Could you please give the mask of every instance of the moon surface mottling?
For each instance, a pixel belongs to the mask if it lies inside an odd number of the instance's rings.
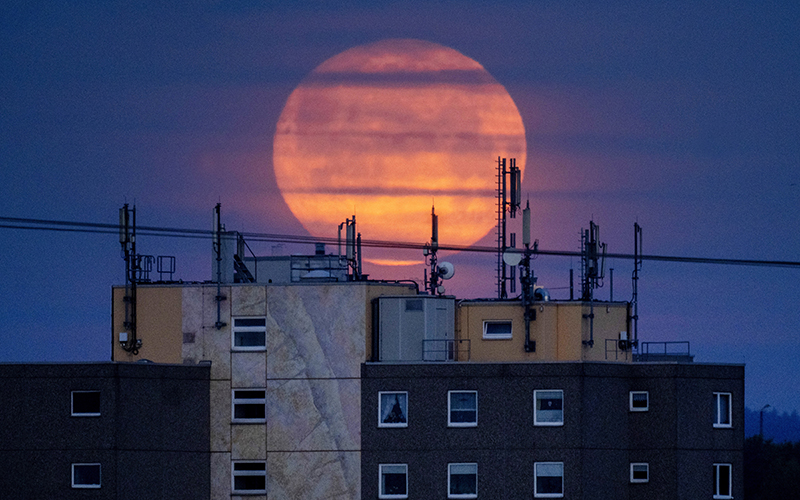
[[[498,157],[517,157],[517,166],[525,169],[526,147],[524,126],[518,110],[508,93],[478,62],[450,48],[421,40],[391,39],[349,49],[322,63],[291,93],[279,119],[274,139],[273,160],[278,187],[291,211],[312,235],[335,236],[339,222],[356,213],[359,231],[366,239],[423,242],[430,238],[430,211],[433,202],[439,217],[439,243],[469,246],[495,227],[496,217],[496,161]]]

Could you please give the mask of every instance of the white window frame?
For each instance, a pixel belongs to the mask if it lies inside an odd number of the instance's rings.
[[[71,487],[75,489],[97,489],[101,488],[102,482],[102,469],[100,463],[71,463]],[[75,470],[76,466],[96,466],[98,470],[99,484],[75,484]]]
[[[534,465],[534,497],[539,498],[560,498],[564,497],[564,471],[563,462],[536,462]],[[538,493],[538,478],[539,476],[538,471],[539,467],[547,464],[548,466],[557,465],[561,467],[561,493]]]
[[[630,483],[645,483],[649,482],[649,463],[630,463]],[[643,479],[634,478],[634,471],[636,467],[641,468],[643,467],[647,477]]]
[[[714,392],[714,404],[715,414],[713,428],[732,428],[732,394],[723,392]],[[727,415],[724,417],[728,418],[726,423],[723,419],[721,404],[720,405],[722,399],[727,399]]]
[[[478,392],[474,390],[454,390],[452,391],[448,391],[448,427],[476,427],[478,424]],[[460,411],[452,409],[452,397],[457,394],[474,394],[475,400],[475,408],[474,406],[475,417],[474,421],[468,422],[454,422],[452,418],[453,414],[453,411]],[[463,411],[470,411],[468,410],[460,410]]]
[[[378,394],[378,427],[385,428],[403,428],[408,427],[409,417],[408,412],[409,400],[407,391],[380,391]],[[405,405],[404,412],[405,422],[391,423],[384,423],[382,413],[382,403],[384,395],[388,397],[403,395],[405,399]]]
[[[236,388],[231,390],[231,422],[239,424],[257,424],[266,422],[266,388]],[[236,418],[236,408],[237,404],[248,405],[263,405],[264,409],[264,418]],[[237,397],[237,392],[244,392],[246,391],[250,392],[255,391],[264,392],[264,398]]]
[[[231,351],[266,351],[266,317],[262,316],[244,316],[240,317],[232,317],[231,340]],[[260,333],[264,332],[264,345],[250,346],[236,346],[236,337],[237,333]],[[238,320],[255,320],[264,320],[264,326],[237,326],[236,324]]]
[[[714,463],[714,492],[713,499],[729,499],[733,498],[732,491],[733,493],[732,474],[732,464],[728,463]],[[728,478],[728,485],[729,491],[725,493],[720,491],[720,474],[723,468],[727,468]]]
[[[266,486],[266,461],[260,460],[238,460],[231,462],[231,490],[232,494],[243,495],[263,495],[267,493]],[[236,489],[235,480],[238,477],[243,477],[246,476],[253,476],[264,477],[265,486],[264,489],[246,489],[238,490]],[[235,466],[239,464],[256,464],[263,465],[263,470],[243,470],[237,471]]]
[[[629,396],[629,411],[634,412],[644,412],[649,411],[649,391],[630,391]],[[645,407],[634,407],[634,395],[640,395],[645,394],[646,403]]]
[[[509,319],[495,319],[491,320],[483,320],[483,339],[493,340],[494,339],[512,339],[513,335],[513,321]],[[489,323],[490,324],[509,324],[509,333],[496,334],[492,333],[487,333]]]
[[[557,389],[550,389],[544,390],[534,390],[533,397],[534,426],[564,426],[564,397],[563,390]],[[561,420],[552,422],[544,421],[539,421],[539,411],[547,411],[545,410],[537,410],[537,393],[558,392],[561,396]]]
[[[407,464],[379,464],[379,484],[378,486],[380,499],[403,499],[408,498],[408,468]],[[404,467],[405,483],[405,494],[388,494],[384,492],[384,467],[385,468],[394,467]]]
[[[71,416],[76,417],[96,417],[101,416],[100,411],[96,412],[83,413],[81,412],[75,412],[74,403],[75,405],[74,397],[76,393],[83,393],[81,394],[90,393],[96,393],[100,395],[100,390],[77,390],[75,391],[71,391]]]
[[[477,498],[478,494],[478,467],[477,463],[448,463],[448,477],[447,490],[448,494],[447,498],[460,499],[464,499]],[[470,466],[474,467],[475,485],[475,493],[451,493],[451,469],[455,466]]]

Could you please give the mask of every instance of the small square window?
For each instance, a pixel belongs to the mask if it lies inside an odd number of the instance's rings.
[[[94,416],[100,416],[100,391],[71,391],[71,416],[89,417]]]
[[[407,419],[408,415],[408,392],[379,392],[378,427],[407,427],[408,423]]]
[[[630,463],[630,483],[644,483],[649,482],[649,463]]]
[[[448,464],[448,498],[477,498],[477,463],[455,463],[453,464]]]
[[[535,479],[534,490],[534,497],[553,498],[559,498],[564,496],[563,479],[563,462],[540,462],[534,464]]]
[[[232,392],[232,422],[237,423],[264,423],[266,420],[266,410],[265,389],[234,389]]]
[[[97,463],[72,463],[72,488],[77,488],[96,489],[101,487],[101,464]]]
[[[408,489],[407,464],[381,464],[379,467],[379,477],[380,485],[379,498],[384,499],[401,499],[408,498]]]
[[[477,391],[448,391],[448,426],[453,427],[472,427],[477,426],[477,400],[478,396]]]
[[[483,321],[483,339],[512,339],[512,320],[492,320],[492,321]]]
[[[714,484],[715,486],[713,498],[716,499],[728,499],[733,498],[732,493],[732,468],[731,464],[714,464]]]
[[[731,393],[714,393],[714,410],[715,414],[714,427],[721,428],[727,428],[732,427],[731,412]]]
[[[252,318],[234,318],[232,332],[232,350],[241,351],[262,351],[266,349],[266,318],[262,317],[254,317]]]
[[[563,390],[534,390],[534,425],[539,426],[558,426],[563,425]]]
[[[266,494],[266,462],[262,461],[238,461],[232,463],[232,493],[237,494]]]
[[[649,393],[646,391],[631,391],[629,398],[629,408],[631,412],[643,412],[649,410]]]

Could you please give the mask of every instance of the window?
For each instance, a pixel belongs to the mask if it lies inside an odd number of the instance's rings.
[[[266,349],[266,319],[263,316],[254,318],[233,318],[232,341],[232,350],[243,351],[257,351]]]
[[[448,391],[448,426],[453,427],[472,427],[477,426],[477,391]]]
[[[448,498],[477,498],[477,463],[456,463],[454,464],[448,464]]]
[[[512,339],[512,320],[498,320],[496,321],[483,321],[483,338],[488,339]]]
[[[378,423],[379,427],[407,427],[408,403],[408,392],[379,392],[379,406]]]
[[[234,389],[232,392],[232,422],[237,423],[264,423],[266,420],[266,412],[265,389]]]
[[[72,391],[71,396],[71,416],[79,416],[83,417],[96,416],[100,416],[100,391]]]
[[[563,390],[534,390],[534,425],[541,426],[558,426],[563,425]]]
[[[631,391],[629,398],[629,408],[631,412],[641,412],[649,410],[649,393],[646,391]]]
[[[379,498],[384,499],[401,499],[408,498],[407,464],[381,464],[379,467],[379,479],[380,483],[379,490]]]
[[[266,494],[266,462],[262,461],[238,461],[232,463],[232,493],[237,494]]]
[[[723,428],[732,426],[731,419],[731,393],[714,393],[714,408],[715,414],[714,427]]]
[[[714,464],[714,492],[713,499],[728,499],[732,498],[732,468],[731,464]]]
[[[649,463],[630,463],[630,483],[645,483],[649,481]]]
[[[534,464],[535,474],[534,497],[545,497],[554,498],[563,497],[563,462],[540,462]]]
[[[72,463],[72,488],[101,488],[101,465],[98,463]]]

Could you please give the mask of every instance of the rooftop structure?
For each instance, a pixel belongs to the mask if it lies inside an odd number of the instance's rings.
[[[453,270],[437,260],[436,217],[434,221],[422,288],[412,283],[371,281],[361,271],[358,237],[348,218],[346,251],[327,256],[319,246],[312,255],[263,258],[243,255],[246,244],[215,221],[212,280],[195,283],[155,283],[133,278],[113,289],[113,360],[133,362],[143,357],[161,363],[210,363],[210,499],[248,494],[270,498],[397,498],[422,497],[477,498],[478,492],[509,498],[552,497],[587,498],[706,498],[710,488],[717,499],[740,495],[743,440],[743,366],[693,364],[690,353],[652,349],[638,338],[636,302],[596,300],[594,290],[601,282],[604,250],[594,223],[584,235],[581,296],[576,300],[555,300],[536,284],[529,263],[534,246],[503,249],[503,263],[520,272],[520,297],[464,301],[444,293],[442,283]],[[500,269],[499,290],[517,273]]]

